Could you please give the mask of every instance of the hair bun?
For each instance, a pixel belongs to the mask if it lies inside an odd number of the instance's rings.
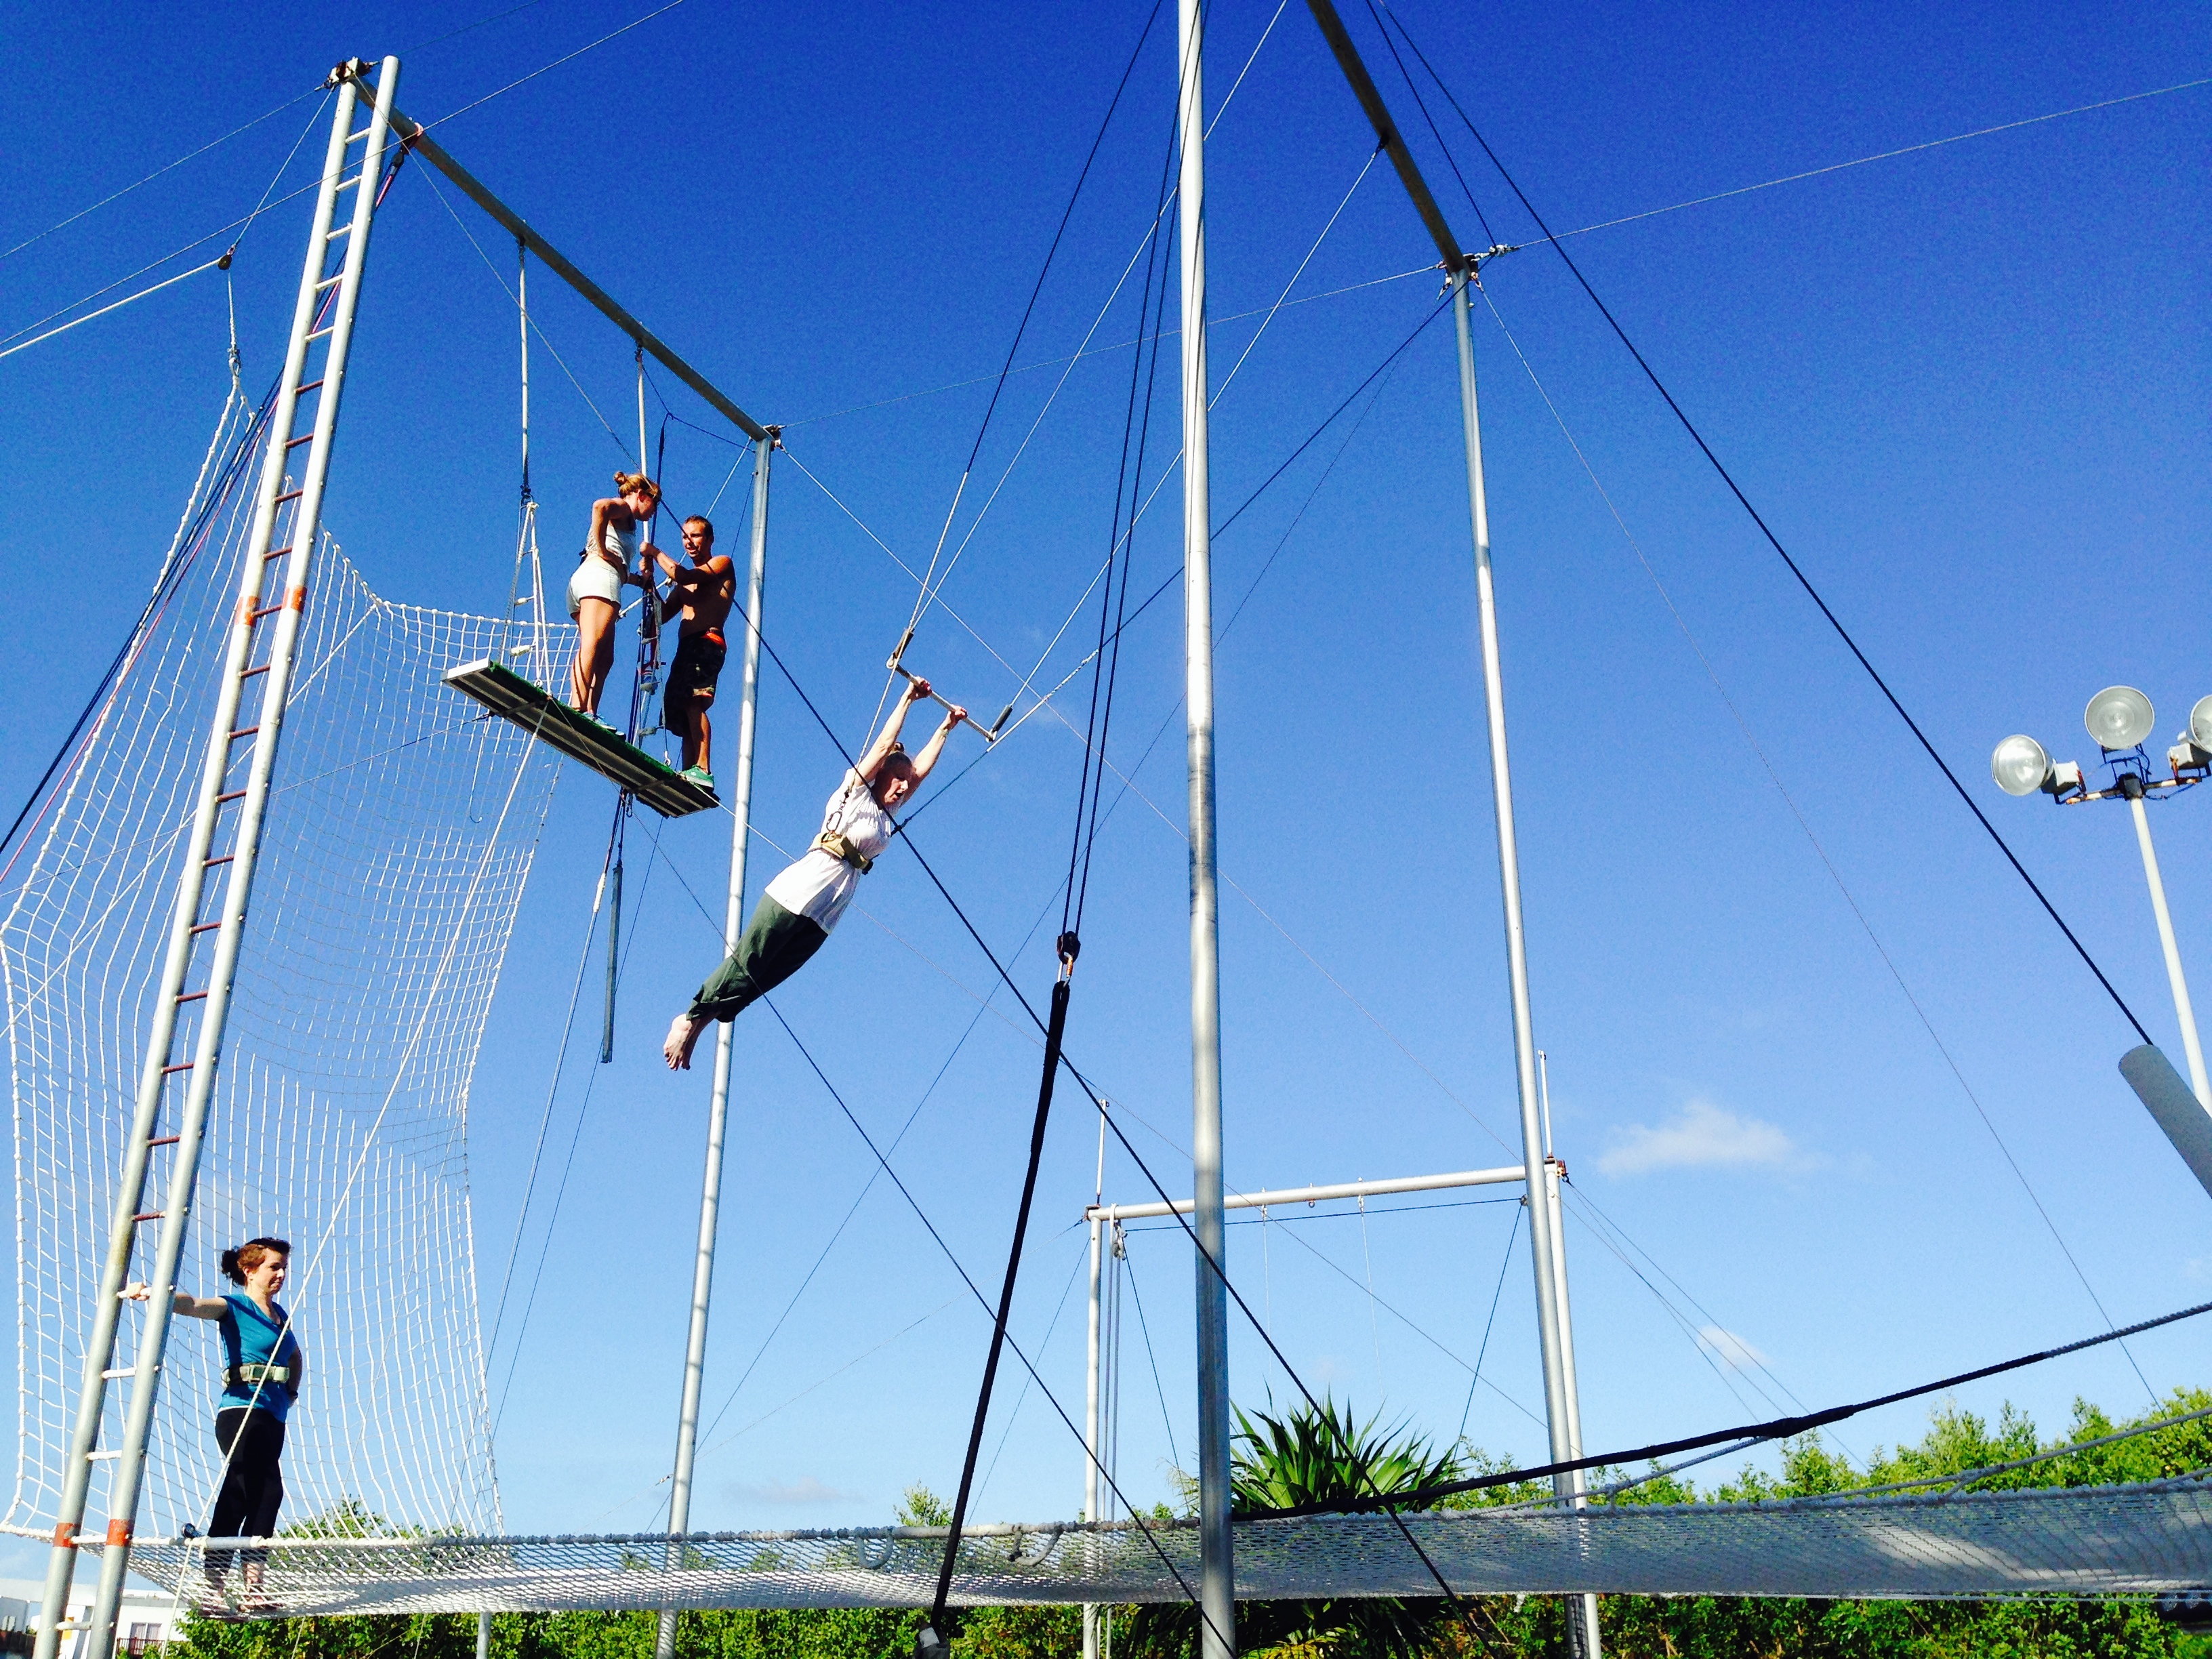
[[[223,1276],[235,1283],[244,1285],[246,1277],[240,1266],[238,1248],[223,1249],[219,1258],[219,1268]]]

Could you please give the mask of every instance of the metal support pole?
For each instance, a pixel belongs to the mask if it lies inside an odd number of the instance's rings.
[[[1547,1155],[1547,1194],[1555,1251],[1553,1280],[1558,1297],[1557,1311],[1560,1335],[1570,1455],[1578,1460],[1583,1454],[1565,1250],[1561,1184],[1565,1170],[1559,1161],[1549,1156],[1550,1132],[1547,1092],[1545,1089],[1544,1125]],[[1598,1651],[1598,1602],[1595,1593],[1585,1592],[1579,1597],[1584,1653],[1595,1657]],[[1576,1509],[1587,1509],[1585,1471],[1577,1469],[1569,1474]]]
[[[680,1569],[681,1537],[688,1528],[721,1184],[734,1027],[732,1022],[718,1024],[693,1293],[671,1499],[667,1570]],[[734,951],[742,935],[761,647],[759,623],[764,589],[770,462],[775,441],[773,430],[757,441],[749,575],[744,605],[745,642],[734,780],[730,806],[733,822],[725,923],[725,953]],[[672,1607],[659,1612],[655,1646],[656,1659],[674,1659],[677,1614]]]
[[[1235,1607],[1230,1480],[1230,1428],[1221,1126],[1221,1086],[1210,532],[1201,0],[1178,0],[1182,406],[1183,433],[1187,709],[1193,1077],[1194,1232],[1198,1249],[1195,1289],[1202,1628],[1200,1659],[1233,1659]]]
[[[476,1659],[489,1659],[493,1614],[488,1611],[478,1613],[476,1644]]]
[[[1571,1411],[1560,1326],[1560,1293],[1555,1282],[1558,1250],[1546,1158],[1530,1006],[1514,817],[1469,305],[1470,267],[1462,264],[1451,274],[1477,587],[1478,611],[1518,1093],[1550,1453],[1553,1462],[1569,1461]],[[1595,1624],[1578,1630],[1583,1659],[1599,1659]],[[1576,1488],[1570,1476],[1559,1475],[1553,1481],[1556,1494],[1571,1498]]]
[[[2178,945],[2153,844],[2146,811],[2139,786],[2128,796],[2158,929],[2194,1092],[2208,1111],[2212,1111],[2212,1091],[2178,948]]]
[[[1094,1523],[1099,1520],[1099,1461],[1103,1455],[1101,1414],[1101,1332],[1103,1219],[1094,1212],[1089,1221],[1090,1268],[1088,1285],[1085,1488],[1084,1520]],[[1098,1659],[1098,1606],[1086,1601],[1082,1607],[1083,1659]]]
[[[115,1448],[100,1583],[79,1650],[92,1656],[111,1655],[198,1168],[219,1071],[227,1018],[319,526],[320,509],[399,68],[389,57],[380,65],[371,120],[358,136],[351,131],[361,90],[351,76],[340,80],[322,181],[242,566],[240,588],[172,924],[171,946],[158,994],[92,1334],[36,1644],[39,1659],[56,1659],[104,1401],[102,1371],[111,1367],[122,1290],[136,1250],[136,1212],[148,1177],[149,1143],[162,1106],[166,1072],[188,1079],[134,1368],[123,1436]],[[238,807],[228,861],[228,880],[215,929],[192,1060],[168,1064],[215,836],[227,802]],[[307,461],[296,492],[282,489],[308,349],[317,338],[327,341]],[[272,621],[255,723],[244,732],[236,726],[258,624]],[[244,790],[224,789],[235,744],[250,731],[254,741]],[[276,555],[284,558],[281,601],[270,606],[261,600]],[[295,499],[289,547],[271,549],[284,501]],[[349,226],[333,234],[337,206],[344,191],[353,191]],[[326,328],[313,327],[324,293],[337,289]],[[343,238],[341,272],[324,280],[331,246]],[[356,172],[346,179],[350,143],[365,141]]]

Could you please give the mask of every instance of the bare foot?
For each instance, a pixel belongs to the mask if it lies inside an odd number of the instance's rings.
[[[663,1045],[664,1059],[672,1071],[690,1069],[692,1054],[699,1037],[710,1022],[703,1018],[696,1018],[680,1013],[672,1023]]]

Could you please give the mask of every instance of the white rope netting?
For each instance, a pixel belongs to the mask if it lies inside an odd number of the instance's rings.
[[[1459,1594],[1599,1593],[1930,1599],[2162,1592],[2212,1583],[2212,1485],[2185,1480],[2128,1486],[1724,1504],[1433,1512],[1405,1517],[1422,1548]],[[268,1550],[267,1594],[287,1613],[928,1606],[947,1529],[893,1528],[836,1531],[693,1534],[673,1568],[665,1536],[470,1538],[278,1542]],[[1150,1522],[1151,1543],[1131,1523],[969,1528],[950,1595],[954,1605],[1173,1602],[1199,1583],[1195,1522]],[[1437,1595],[1436,1583],[1388,1516],[1338,1516],[1242,1522],[1235,1528],[1236,1593],[1240,1599]],[[140,1540],[133,1567],[194,1595],[204,1541]]]
[[[545,661],[548,630],[385,602],[325,538],[307,606],[179,1288],[216,1294],[218,1250],[258,1234],[285,1236],[296,1246],[287,1303],[308,1353],[307,1392],[284,1451],[287,1524],[350,1516],[397,1528],[482,1530],[499,1528],[479,1338],[465,1143],[470,1080],[557,763],[521,731],[441,687],[441,672],[531,635],[539,646],[518,668]],[[0,1527],[43,1534],[51,1530],[133,1102],[251,518],[250,490],[237,489],[128,664],[35,836],[0,934],[14,1120],[20,1434],[15,1487]],[[140,1530],[166,1534],[206,1523],[221,1463],[210,1427],[222,1361],[215,1325],[181,1318],[173,1324],[147,1468]],[[118,1444],[130,1380],[110,1384],[100,1444]],[[113,1366],[131,1365],[141,1317],[127,1307]],[[143,1208],[162,1207],[170,1159],[157,1152]],[[105,1515],[106,1462],[95,1462],[88,1516]],[[158,1222],[142,1226],[136,1277],[145,1278]]]

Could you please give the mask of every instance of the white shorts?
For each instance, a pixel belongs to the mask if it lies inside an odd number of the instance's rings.
[[[594,556],[584,556],[568,586],[568,603],[571,619],[580,619],[581,601],[586,599],[599,599],[621,608],[622,575],[605,559]]]

